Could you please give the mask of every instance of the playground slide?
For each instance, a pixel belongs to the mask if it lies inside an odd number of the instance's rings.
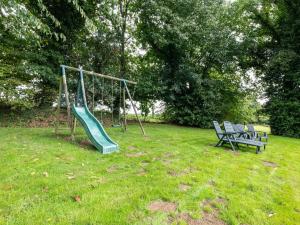
[[[102,125],[101,124],[93,115],[89,110],[86,105],[78,107],[74,105],[73,104],[72,110],[75,116],[80,122],[84,128],[89,138],[95,147],[104,154],[112,153],[113,152],[118,150],[118,144],[112,141],[105,131]]]

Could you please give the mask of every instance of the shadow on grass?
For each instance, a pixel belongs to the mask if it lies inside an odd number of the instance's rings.
[[[239,147],[235,146],[235,150],[236,151],[232,150],[231,146],[226,144],[227,145],[223,145],[220,147],[215,147],[218,148],[222,148],[220,149],[231,151],[235,153],[248,153],[257,154],[256,151],[256,147],[248,146],[246,146],[242,145],[244,146],[239,145]],[[259,155],[260,154],[264,152],[265,151],[262,146],[260,153],[259,151]]]
[[[93,146],[93,145],[87,138],[85,135],[76,135],[74,141],[72,140],[70,135],[68,134],[56,134],[52,133],[48,135],[38,135],[54,140],[61,140],[65,142],[68,142],[74,145],[75,146],[79,147],[84,150],[87,150],[95,152],[99,151]]]

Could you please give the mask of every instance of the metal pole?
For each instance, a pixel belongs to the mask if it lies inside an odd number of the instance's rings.
[[[92,104],[92,111],[94,115],[95,109],[95,83],[94,85],[95,82],[94,77],[95,79],[94,75],[92,78],[93,84],[93,88],[92,89],[93,93]]]
[[[87,102],[85,93],[85,89],[83,77],[83,70],[81,66],[79,66],[80,78],[81,85],[83,98],[84,103],[87,107]]]
[[[66,101],[67,107],[68,124],[70,129],[71,129],[71,133],[72,132],[72,128],[71,113],[70,105],[69,96],[67,84],[66,77],[65,67],[62,67],[62,75],[63,83],[65,94]]]
[[[125,89],[126,89],[127,93],[133,107],[136,117],[138,121],[143,134],[143,135],[147,135],[146,134],[143,127],[141,122],[138,116],[138,114],[135,106],[132,99],[131,95],[127,86],[126,81],[123,81]]]
[[[111,82],[111,94],[112,98],[111,103],[111,121],[113,127],[114,124],[114,84],[112,79]]]
[[[55,133],[56,135],[58,134],[59,124],[60,109],[61,103],[61,98],[63,82],[62,78],[60,78],[59,85],[59,92],[58,101],[58,105],[56,113],[55,129]]]
[[[75,141],[75,132],[77,121],[76,117],[74,115],[74,120],[73,121],[71,135],[72,141]]]
[[[125,87],[121,88],[123,89],[123,118],[124,116],[123,120],[124,122],[123,121],[124,125],[124,131],[127,131],[127,127],[126,112],[126,96]]]
[[[88,75],[92,75],[100,77],[102,77],[113,80],[120,81],[126,81],[128,83],[132,84],[136,84],[138,83],[133,81],[121,79],[116,77],[111,76],[98,73],[96,73],[92,71],[83,70],[81,67],[81,71]],[[74,67],[63,65],[60,66],[74,71],[80,71],[80,69]]]

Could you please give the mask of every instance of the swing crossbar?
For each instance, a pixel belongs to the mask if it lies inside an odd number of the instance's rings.
[[[80,72],[81,71],[85,73],[86,74],[100,77],[109,79],[118,81],[122,81],[128,83],[136,85],[137,83],[137,82],[132,81],[119,78],[111,76],[98,73],[91,71],[89,71],[73,67],[64,65],[61,65],[62,68],[65,68],[71,70]]]

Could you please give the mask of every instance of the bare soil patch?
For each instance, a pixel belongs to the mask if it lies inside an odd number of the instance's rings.
[[[137,174],[137,176],[143,176],[147,175],[147,171],[143,168],[141,168]]]
[[[204,200],[201,204],[202,208],[209,207],[213,208],[214,209],[218,210],[217,205],[225,205],[227,204],[227,200],[223,198],[219,197],[219,198],[212,200]]]
[[[130,153],[126,154],[127,157],[132,158],[136,158],[141,157],[145,155],[143,152],[138,152],[136,153]]]
[[[226,199],[220,198],[216,198],[218,199],[210,200],[206,200],[201,203],[201,207],[203,208],[207,207],[211,207],[213,211],[209,212],[205,212],[205,210],[202,214],[202,218],[196,219],[193,218],[190,214],[186,213],[180,213],[178,214],[174,217],[169,217],[169,223],[171,224],[175,222],[176,224],[180,224],[180,222],[184,222],[188,224],[189,225],[226,225],[226,223],[220,219],[219,218],[219,211],[217,207],[215,206],[218,204],[227,204],[227,203]]]
[[[84,141],[80,141],[79,145],[84,148],[88,148],[92,146],[91,142],[87,140],[82,140]]]
[[[263,161],[263,163],[265,166],[275,168],[279,166],[275,163],[270,161]]]
[[[151,202],[149,206],[148,207],[149,210],[153,212],[157,211],[166,212],[173,212],[177,209],[177,205],[175,203],[171,202],[167,202],[158,200],[158,201]]]
[[[141,166],[144,167],[148,166],[150,163],[149,161],[145,161],[145,160],[141,162]]]
[[[197,170],[195,169],[190,167],[188,168],[187,168],[183,170],[178,172],[179,171],[175,171],[173,170],[168,171],[168,174],[171,176],[177,177],[186,175],[191,173]]]
[[[113,172],[117,171],[118,167],[115,165],[113,165],[105,170],[109,173],[113,173]]]
[[[152,139],[148,136],[144,136],[144,140],[147,141],[151,140]]]
[[[137,148],[134,146],[129,146],[128,149],[131,150],[135,150]]]
[[[218,218],[216,213],[204,213],[201,219],[195,219],[191,217],[188,213],[180,213],[174,218],[169,218],[169,223],[171,224],[175,222],[179,223],[178,224],[183,221],[189,225],[225,225],[227,224]]]
[[[213,187],[216,186],[216,182],[213,180],[209,180],[208,183],[208,185],[213,186]]]
[[[72,138],[69,136],[67,136],[63,138],[65,139],[63,140],[68,141],[72,141]]]
[[[170,159],[163,159],[162,161],[164,165],[168,166],[169,165],[174,161]]]
[[[191,186],[187,184],[180,184],[179,187],[180,190],[186,192],[184,191],[189,191],[187,190],[191,189]]]

